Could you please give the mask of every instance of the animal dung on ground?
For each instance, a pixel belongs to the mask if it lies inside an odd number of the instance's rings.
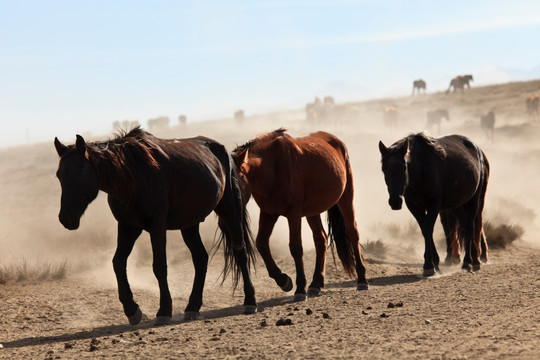
[[[281,318],[276,322],[276,326],[282,326],[291,325],[293,324],[291,319],[287,318]]]

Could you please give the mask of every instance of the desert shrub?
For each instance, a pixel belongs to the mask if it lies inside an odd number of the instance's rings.
[[[65,260],[57,264],[45,263],[41,263],[29,264],[25,259],[23,262],[3,266],[0,270],[0,284],[4,284],[10,281],[20,282],[25,281],[35,281],[58,280],[65,278],[69,266]]]
[[[517,225],[513,225],[503,224],[495,225],[488,221],[484,222],[484,230],[489,249],[504,249],[508,246],[513,242],[518,239],[524,234],[524,230],[521,226]]]
[[[385,257],[388,251],[389,247],[384,242],[379,239],[374,241],[368,239],[362,246],[366,253],[372,256],[383,258]]]

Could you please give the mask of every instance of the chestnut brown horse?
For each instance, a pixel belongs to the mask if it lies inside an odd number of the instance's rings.
[[[108,202],[114,216],[118,222],[118,240],[113,262],[118,284],[119,299],[123,305],[125,314],[132,325],[139,323],[143,315],[133,296],[126,274],[126,264],[135,242],[143,230],[150,233],[153,256],[153,270],[160,288],[160,305],[156,318],[156,325],[169,323],[172,315],[172,301],[167,282],[166,230],[179,229],[191,253],[195,269],[195,276],[191,295],[184,315],[186,319],[196,319],[202,304],[203,289],[207,270],[208,256],[199,233],[199,224],[213,211],[218,215],[220,228],[222,232],[221,243],[225,244],[225,261],[224,276],[231,271],[235,287],[241,273],[244,284],[244,313],[256,312],[255,292],[250,277],[249,270],[254,254],[246,210],[236,168],[224,146],[213,140],[203,137],[167,140],[156,138],[138,127],[110,141],[88,143],[78,134],[75,145],[65,146],[56,137],[54,143],[60,159],[57,174],[62,190],[59,220],[69,230],[77,229],[84,211],[101,190],[108,193]]]
[[[273,259],[269,247],[269,239],[274,226],[279,216],[287,217],[289,227],[289,245],[296,267],[296,284],[295,301],[305,300],[308,296],[317,296],[324,287],[324,278],[328,239],[319,214],[328,210],[329,234],[332,244],[335,243],[339,257],[347,274],[351,276],[356,272],[357,278],[357,290],[368,290],[368,285],[365,275],[365,262],[361,253],[353,203],[354,188],[352,172],[346,147],[342,141],[327,132],[317,132],[304,137],[294,138],[287,134],[285,129],[280,129],[258,137],[235,149],[232,156],[245,183],[244,191],[251,194],[260,208],[259,228],[255,243],[265,263],[269,274],[284,291],[291,291],[293,286],[291,278],[282,272]],[[306,280],[302,258],[301,217],[306,217],[313,234],[316,251],[316,261],[313,279],[306,294]]]
[[[483,232],[483,220],[482,215],[489,176],[489,163],[483,151],[468,138],[458,135],[450,135],[438,138],[433,138],[423,133],[408,135],[387,148],[381,141],[379,147],[382,157],[382,168],[389,195],[389,204],[394,211],[402,208],[403,196],[408,208],[419,224],[425,243],[424,263],[423,267],[425,276],[431,276],[438,270],[439,258],[433,239],[433,229],[439,212],[447,241],[447,262],[459,262],[458,238],[464,246],[465,253],[462,267],[467,270],[480,268],[480,259],[487,261],[487,246]]]

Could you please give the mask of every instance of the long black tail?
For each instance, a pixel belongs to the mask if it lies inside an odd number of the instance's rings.
[[[221,152],[213,151],[220,160],[223,165],[226,172],[226,183],[224,195],[222,200],[229,204],[229,208],[226,209],[229,225],[222,215],[220,216],[218,224],[221,231],[218,241],[218,246],[224,243],[224,256],[225,262],[222,274],[223,282],[229,274],[232,274],[233,288],[235,289],[242,274],[242,267],[238,260],[246,256],[247,269],[250,270],[255,263],[254,241],[249,222],[249,215],[247,211],[240,186],[240,180],[238,173],[230,156],[222,145],[219,145]],[[230,222],[241,221],[241,236],[232,236]]]
[[[353,246],[346,232],[345,222],[341,212],[336,204],[328,210],[327,214],[328,218],[328,235],[330,240],[330,244],[333,253],[334,242],[336,247],[338,255],[343,265],[345,271],[349,276],[354,277],[355,271],[355,259]]]

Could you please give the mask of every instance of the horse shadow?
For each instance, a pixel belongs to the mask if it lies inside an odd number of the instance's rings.
[[[80,331],[73,333],[65,333],[60,335],[28,337],[2,343],[5,348],[19,348],[23,347],[44,345],[81,340],[88,340],[96,338],[119,335],[136,331],[147,330],[157,327],[154,323],[154,319],[148,319],[135,326],[126,324],[118,325],[109,325],[97,327],[91,330]],[[225,318],[233,316],[242,315],[244,310],[242,305],[227,307],[228,308],[214,309],[200,312],[200,316],[198,321],[203,322],[214,319]],[[262,301],[258,304],[258,312],[262,312],[265,308],[270,308],[295,302],[293,296],[284,296],[286,297],[275,298]],[[180,325],[194,320],[183,320],[183,313],[173,314],[171,322],[166,326]]]

